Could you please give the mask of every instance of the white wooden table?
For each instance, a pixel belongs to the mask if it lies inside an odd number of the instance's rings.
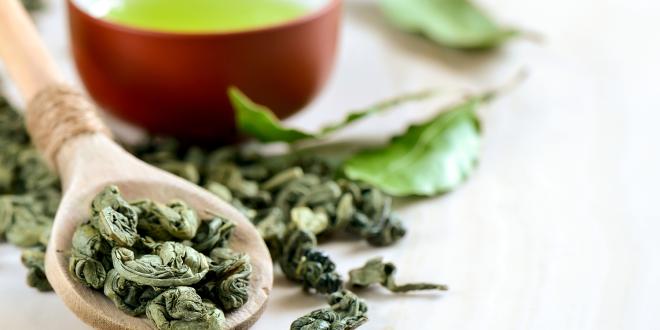
[[[363,329],[551,329],[660,329],[660,207],[655,204],[660,193],[660,157],[657,148],[660,141],[660,100],[657,80],[660,75],[660,2],[649,0],[479,0],[499,19],[541,32],[547,40],[541,45],[518,40],[492,54],[465,54],[444,50],[391,29],[382,19],[373,0],[346,0],[343,37],[336,71],[326,90],[307,111],[290,122],[295,125],[316,125],[342,116],[342,112],[403,91],[432,86],[488,86],[507,79],[523,66],[532,72],[526,83],[482,111],[485,133],[481,167],[469,182],[454,193],[434,199],[401,203],[399,210],[410,229],[407,238],[392,248],[374,249],[361,242],[332,243],[325,246],[343,273],[372,256],[382,255],[400,265],[400,280],[434,280],[450,284],[450,293],[395,296],[377,288],[363,295],[368,300],[370,321]],[[54,294],[40,294],[24,284],[25,271],[20,264],[18,249],[0,244],[0,329],[86,329]],[[284,329],[298,316],[325,304],[320,297],[305,294],[278,274],[269,308],[254,329]],[[434,107],[416,106],[363,123],[338,136],[339,140],[357,137],[381,138],[404,128],[404,122],[432,113]],[[56,0],[40,19],[41,32],[73,80],[75,76],[68,54],[62,0]]]

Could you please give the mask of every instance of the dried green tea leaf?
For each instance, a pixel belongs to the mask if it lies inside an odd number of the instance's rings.
[[[93,226],[89,224],[79,225],[73,235],[72,244],[72,253],[85,257],[94,258],[101,254],[110,252],[110,248],[97,229]]]
[[[138,241],[139,237],[137,230],[137,226],[138,222],[136,209],[121,197],[119,190],[116,186],[108,186],[100,193],[95,198],[92,202],[92,215],[91,222],[99,231],[103,237],[114,245],[119,246],[130,247]]]
[[[338,203],[335,217],[333,223],[335,227],[360,236],[367,240],[368,243],[375,246],[386,246],[394,244],[406,234],[406,230],[397,215],[392,212],[391,205],[391,198],[378,189],[368,185],[340,180],[339,184],[343,192],[343,194]]]
[[[484,96],[475,96],[450,108],[423,124],[411,126],[404,134],[396,137],[385,147],[361,152],[346,161],[343,168],[344,172],[350,179],[364,181],[394,196],[429,196],[447,192],[464,182],[476,167],[481,144],[480,125],[475,110],[484,102]]]
[[[304,176],[304,171],[299,167],[293,167],[284,170],[276,174],[266,181],[261,185],[261,189],[270,191],[281,188],[282,186],[291,182]]]
[[[353,195],[349,193],[344,193],[340,199],[337,205],[336,211],[335,226],[338,228],[345,228],[347,223],[352,219],[355,214],[356,210],[355,205],[353,199]]]
[[[316,236],[309,232],[300,230],[288,231],[287,235],[284,239],[284,242],[282,252],[280,256],[279,263],[282,270],[287,277],[292,280],[301,280],[297,274],[296,271],[300,262],[308,252],[316,248],[317,244]]]
[[[342,280],[340,275],[335,272],[336,266],[326,254],[316,248],[317,244],[316,238],[314,234],[308,231],[302,230],[293,230],[288,233],[279,259],[280,266],[287,278],[294,281],[300,282],[305,290],[313,290],[319,293],[332,293],[338,291],[342,285]]]
[[[193,183],[198,184],[200,180],[200,176],[199,172],[197,168],[194,164],[188,162],[175,160],[171,160],[162,162],[157,166],[161,169],[181,177]]]
[[[144,285],[140,285],[124,278],[115,270],[112,269],[108,272],[104,287],[103,293],[122,311],[130,315],[136,316],[144,314],[148,303],[161,293],[165,289]]]
[[[230,311],[238,308],[242,306],[247,302],[249,293],[249,282],[252,269],[248,256],[243,253],[237,253],[227,248],[217,248],[211,251],[210,256],[211,261],[209,275],[204,279],[204,283],[199,287],[200,293],[203,297],[209,299],[220,306],[225,311]]]
[[[138,220],[137,229],[139,234],[146,236],[158,241],[165,241],[174,239],[170,232],[173,231],[172,225],[176,222],[181,220],[179,215],[175,212],[167,207],[163,206],[160,212],[156,212],[158,207],[157,203],[150,200],[139,200],[130,204],[136,209],[138,216]],[[168,215],[175,220],[168,219]]]
[[[32,148],[24,150],[18,154],[18,178],[23,184],[26,190],[35,192],[37,194],[40,189],[58,188],[59,182],[58,178],[54,174],[46,165],[37,150]]]
[[[215,307],[212,303],[203,301],[193,288],[189,287],[177,287],[168,290],[162,293],[148,303],[146,310],[146,314],[149,319],[154,322],[157,328],[163,330],[213,330],[220,329],[225,320],[223,312]]]
[[[234,223],[221,217],[215,217],[210,220],[203,221],[196,235],[192,241],[192,247],[199,252],[206,253],[217,247],[227,247],[231,236],[233,233],[235,227]]]
[[[110,245],[105,242],[98,230],[91,225],[87,224],[83,224],[77,228],[73,235],[71,256],[69,262],[69,271],[82,283],[90,287],[97,289],[103,288],[108,270],[113,267],[104,255],[109,253],[110,249]]]
[[[36,202],[32,197],[22,196],[24,197],[6,196],[0,202],[0,226],[4,226],[4,237],[10,243],[20,247],[45,246],[48,242],[49,237],[52,225],[52,218],[45,215],[37,208]]]
[[[427,283],[414,283],[399,285],[395,283],[394,275],[396,271],[396,267],[393,263],[383,262],[382,258],[378,257],[370,260],[361,268],[354,269],[349,272],[349,279],[348,284],[352,286],[365,288],[373,284],[380,284],[393,292],[402,292],[426,290],[439,290],[444,291],[448,290],[447,285]]]
[[[306,252],[304,257],[298,262],[298,266],[296,270],[296,277],[300,279],[303,285],[303,289],[308,290],[313,290],[319,293],[330,293],[335,292],[342,286],[342,279],[340,275],[336,273],[336,265],[327,254],[319,250],[311,250]]]
[[[93,258],[78,256],[72,256],[70,259],[69,270],[79,281],[87,286],[97,289],[99,289],[103,287],[105,283],[107,274],[105,268],[101,262]]]
[[[232,104],[236,115],[236,125],[239,131],[252,137],[262,142],[285,142],[290,143],[305,139],[318,138],[341,129],[352,123],[377,113],[383,112],[394,108],[406,102],[421,100],[430,97],[433,93],[429,91],[408,94],[378,103],[365,109],[356,111],[350,113],[340,122],[326,126],[317,133],[311,133],[295,129],[284,127],[280,121],[269,108],[255,103],[239,90],[235,87],[231,87],[228,92],[229,97]]]
[[[398,215],[390,213],[381,218],[380,222],[373,224],[361,234],[366,240],[366,241],[373,246],[388,246],[393,244],[400,240],[406,234],[406,230]]]
[[[215,195],[221,199],[225,201],[230,202],[233,200],[233,196],[230,189],[223,185],[219,183],[215,182],[211,182],[207,183],[204,188],[208,190]]]
[[[45,250],[41,247],[23,249],[21,256],[21,260],[23,264],[28,270],[27,281],[29,286],[37,289],[40,291],[51,291],[52,288],[47,279],[45,273],[45,268],[44,264],[45,256]]]
[[[286,234],[287,227],[283,213],[279,208],[274,208],[269,210],[268,214],[264,217],[255,225],[262,238],[268,242],[269,240],[276,239],[276,240],[283,239],[285,232]]]
[[[445,47],[460,49],[485,49],[495,47],[519,33],[515,30],[501,27],[483,12],[468,0],[380,0],[381,6],[385,15],[394,25],[407,32],[420,34]]]
[[[197,283],[205,276],[209,269],[207,257],[192,248],[176,242],[165,242],[163,243],[158,243],[154,252],[157,254],[148,254],[137,257],[132,250],[125,248],[113,248],[111,255],[114,268],[121,276],[140,285],[148,285],[156,287],[166,287],[191,285]]]
[[[43,291],[51,289],[44,274],[43,255],[50,234],[53,218],[61,197],[58,179],[48,168],[31,144],[25,128],[22,116],[0,95],[0,196],[0,240],[5,240],[17,246],[28,248],[23,251],[22,262],[28,269],[27,284]]]
[[[201,223],[196,212],[182,201],[173,201],[167,204],[163,204],[147,200],[143,200],[132,203],[138,214],[138,223],[137,227],[140,232],[157,240],[166,240],[177,239],[184,240],[193,238]]]
[[[341,189],[337,183],[331,180],[329,180],[317,185],[313,186],[309,191],[309,193],[299,199],[296,204],[298,206],[302,205],[313,206],[311,207],[322,205],[330,201],[334,202],[336,200],[340,197],[342,192]]]
[[[356,329],[367,321],[367,307],[364,301],[348,290],[344,290],[333,293],[328,298],[328,302],[331,307],[316,310],[294,321],[289,329],[293,330],[347,330]]]
[[[166,227],[172,236],[181,240],[192,239],[195,235],[201,223],[196,211],[191,208],[185,203],[181,201],[174,201],[167,204],[167,208],[171,209],[179,215],[179,219],[169,218],[167,219],[168,225]]]
[[[291,209],[298,204],[298,201],[305,196],[311,193],[312,189],[321,183],[321,178],[315,175],[310,174],[294,180],[279,190],[274,195],[274,206],[280,209],[285,214],[289,214]]]
[[[291,220],[293,224],[295,224],[298,229],[305,230],[311,232],[316,235],[321,233],[327,229],[329,222],[327,213],[320,211],[314,211],[307,207],[300,206],[292,209],[291,212]]]
[[[222,163],[214,167],[207,172],[207,180],[213,182],[219,183],[230,189],[234,196],[244,198],[252,198],[258,196],[259,192],[259,188],[257,182],[245,178],[237,164],[229,163]]]

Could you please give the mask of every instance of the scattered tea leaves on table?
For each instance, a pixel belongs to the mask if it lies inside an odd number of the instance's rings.
[[[392,292],[402,292],[428,290],[436,290],[445,291],[449,289],[446,285],[429,283],[413,283],[398,285],[393,277],[396,271],[396,267],[393,263],[387,262],[383,262],[382,258],[378,257],[370,260],[360,268],[354,269],[349,272],[349,285],[358,288],[365,288],[375,284],[380,284]]]
[[[24,248],[21,260],[28,269],[27,284],[42,291],[50,290],[50,286],[47,281],[44,272],[44,253],[49,237],[53,219],[61,197],[58,178],[49,169],[39,156],[37,152],[31,144],[24,125],[22,116],[0,94],[0,239],[20,247]]]
[[[475,112],[483,102],[492,97],[492,93],[473,96],[441,113],[425,123],[409,127],[405,133],[392,139],[389,144],[381,148],[363,151],[349,158],[343,165],[344,173],[348,178],[365,182],[381,189],[387,193],[396,196],[431,196],[450,191],[466,180],[474,170],[478,161],[481,140],[479,120]]]
[[[353,293],[347,290],[342,290],[329,295],[328,300],[329,307],[316,310],[294,321],[289,329],[294,330],[322,330],[326,329],[349,330],[354,329],[367,322],[367,306],[365,302]]]
[[[469,0],[380,0],[382,10],[387,18],[395,25],[404,31],[423,35],[438,44],[446,47],[460,49],[485,49],[495,47],[519,33],[515,30],[501,27],[482,10],[477,7]]]
[[[344,279],[337,273],[335,263],[319,248],[317,236],[331,237],[332,233],[343,233],[360,237],[373,246],[393,245],[404,236],[406,231],[400,219],[392,210],[392,198],[369,184],[336,178],[337,165],[322,158],[306,153],[295,153],[277,156],[264,156],[246,147],[217,149],[203,154],[201,163],[197,166],[201,184],[242,211],[255,225],[270,249],[271,255],[288,279],[300,284],[306,291],[330,295],[341,291]],[[156,167],[161,162],[169,162],[173,159],[186,158],[191,149],[169,148],[174,144],[155,138],[149,146],[143,146],[137,153],[140,158],[151,160]],[[316,312],[305,321],[294,326],[311,325],[300,329],[312,329],[334,323],[337,329],[352,329],[367,320],[363,317],[341,318],[337,315],[324,310]],[[203,224],[198,231],[197,237],[204,241],[208,236]],[[203,285],[200,292],[212,292],[222,286],[211,286]],[[213,274],[213,266],[208,273]]]
[[[311,133],[296,129],[283,127],[283,125],[271,110],[264,106],[256,104],[252,101],[237,88],[233,87],[228,90],[229,97],[234,108],[236,116],[236,124],[239,131],[260,141],[265,143],[276,142],[283,142],[290,143],[307,139],[320,138],[326,135],[339,130],[355,122],[377,113],[383,112],[395,108],[403,103],[425,99],[434,95],[434,91],[425,91],[407,94],[375,104],[365,109],[349,113],[343,120],[337,123],[326,126],[317,133]]]
[[[41,246],[22,250],[21,259],[23,264],[28,270],[27,281],[28,285],[37,289],[40,291],[51,291],[52,288],[46,277],[44,264],[45,258],[45,249]]]
[[[288,233],[284,240],[282,252],[279,260],[280,266],[287,278],[302,284],[304,289],[320,293],[327,294],[335,292],[339,290],[343,283],[340,275],[335,271],[336,267],[335,263],[324,253],[317,248],[316,236],[311,232],[303,230],[295,230]]]

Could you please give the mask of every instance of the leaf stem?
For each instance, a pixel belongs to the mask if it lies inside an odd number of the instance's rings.
[[[528,78],[530,72],[525,68],[521,68],[517,73],[502,84],[490,89],[488,89],[482,93],[480,97],[482,102],[487,103],[491,102],[494,99],[512,90],[518,86]]]
[[[438,94],[440,91],[433,89],[429,89],[401,95],[382,101],[360,110],[351,111],[345,119],[339,122],[326,126],[321,129],[320,134],[324,135],[346,126],[352,122],[367,116],[388,110],[410,101],[420,101],[431,97]]]

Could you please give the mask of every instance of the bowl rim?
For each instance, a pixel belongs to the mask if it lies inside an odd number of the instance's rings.
[[[96,24],[108,29],[114,30],[115,32],[139,35],[147,37],[155,37],[185,39],[217,37],[244,36],[259,34],[266,32],[274,32],[303,25],[321,18],[336,10],[341,6],[342,0],[329,0],[320,8],[294,19],[282,22],[254,28],[224,31],[181,32],[152,30],[145,28],[134,27],[113,22],[91,15],[72,0],[67,0],[69,12],[74,11]]]

